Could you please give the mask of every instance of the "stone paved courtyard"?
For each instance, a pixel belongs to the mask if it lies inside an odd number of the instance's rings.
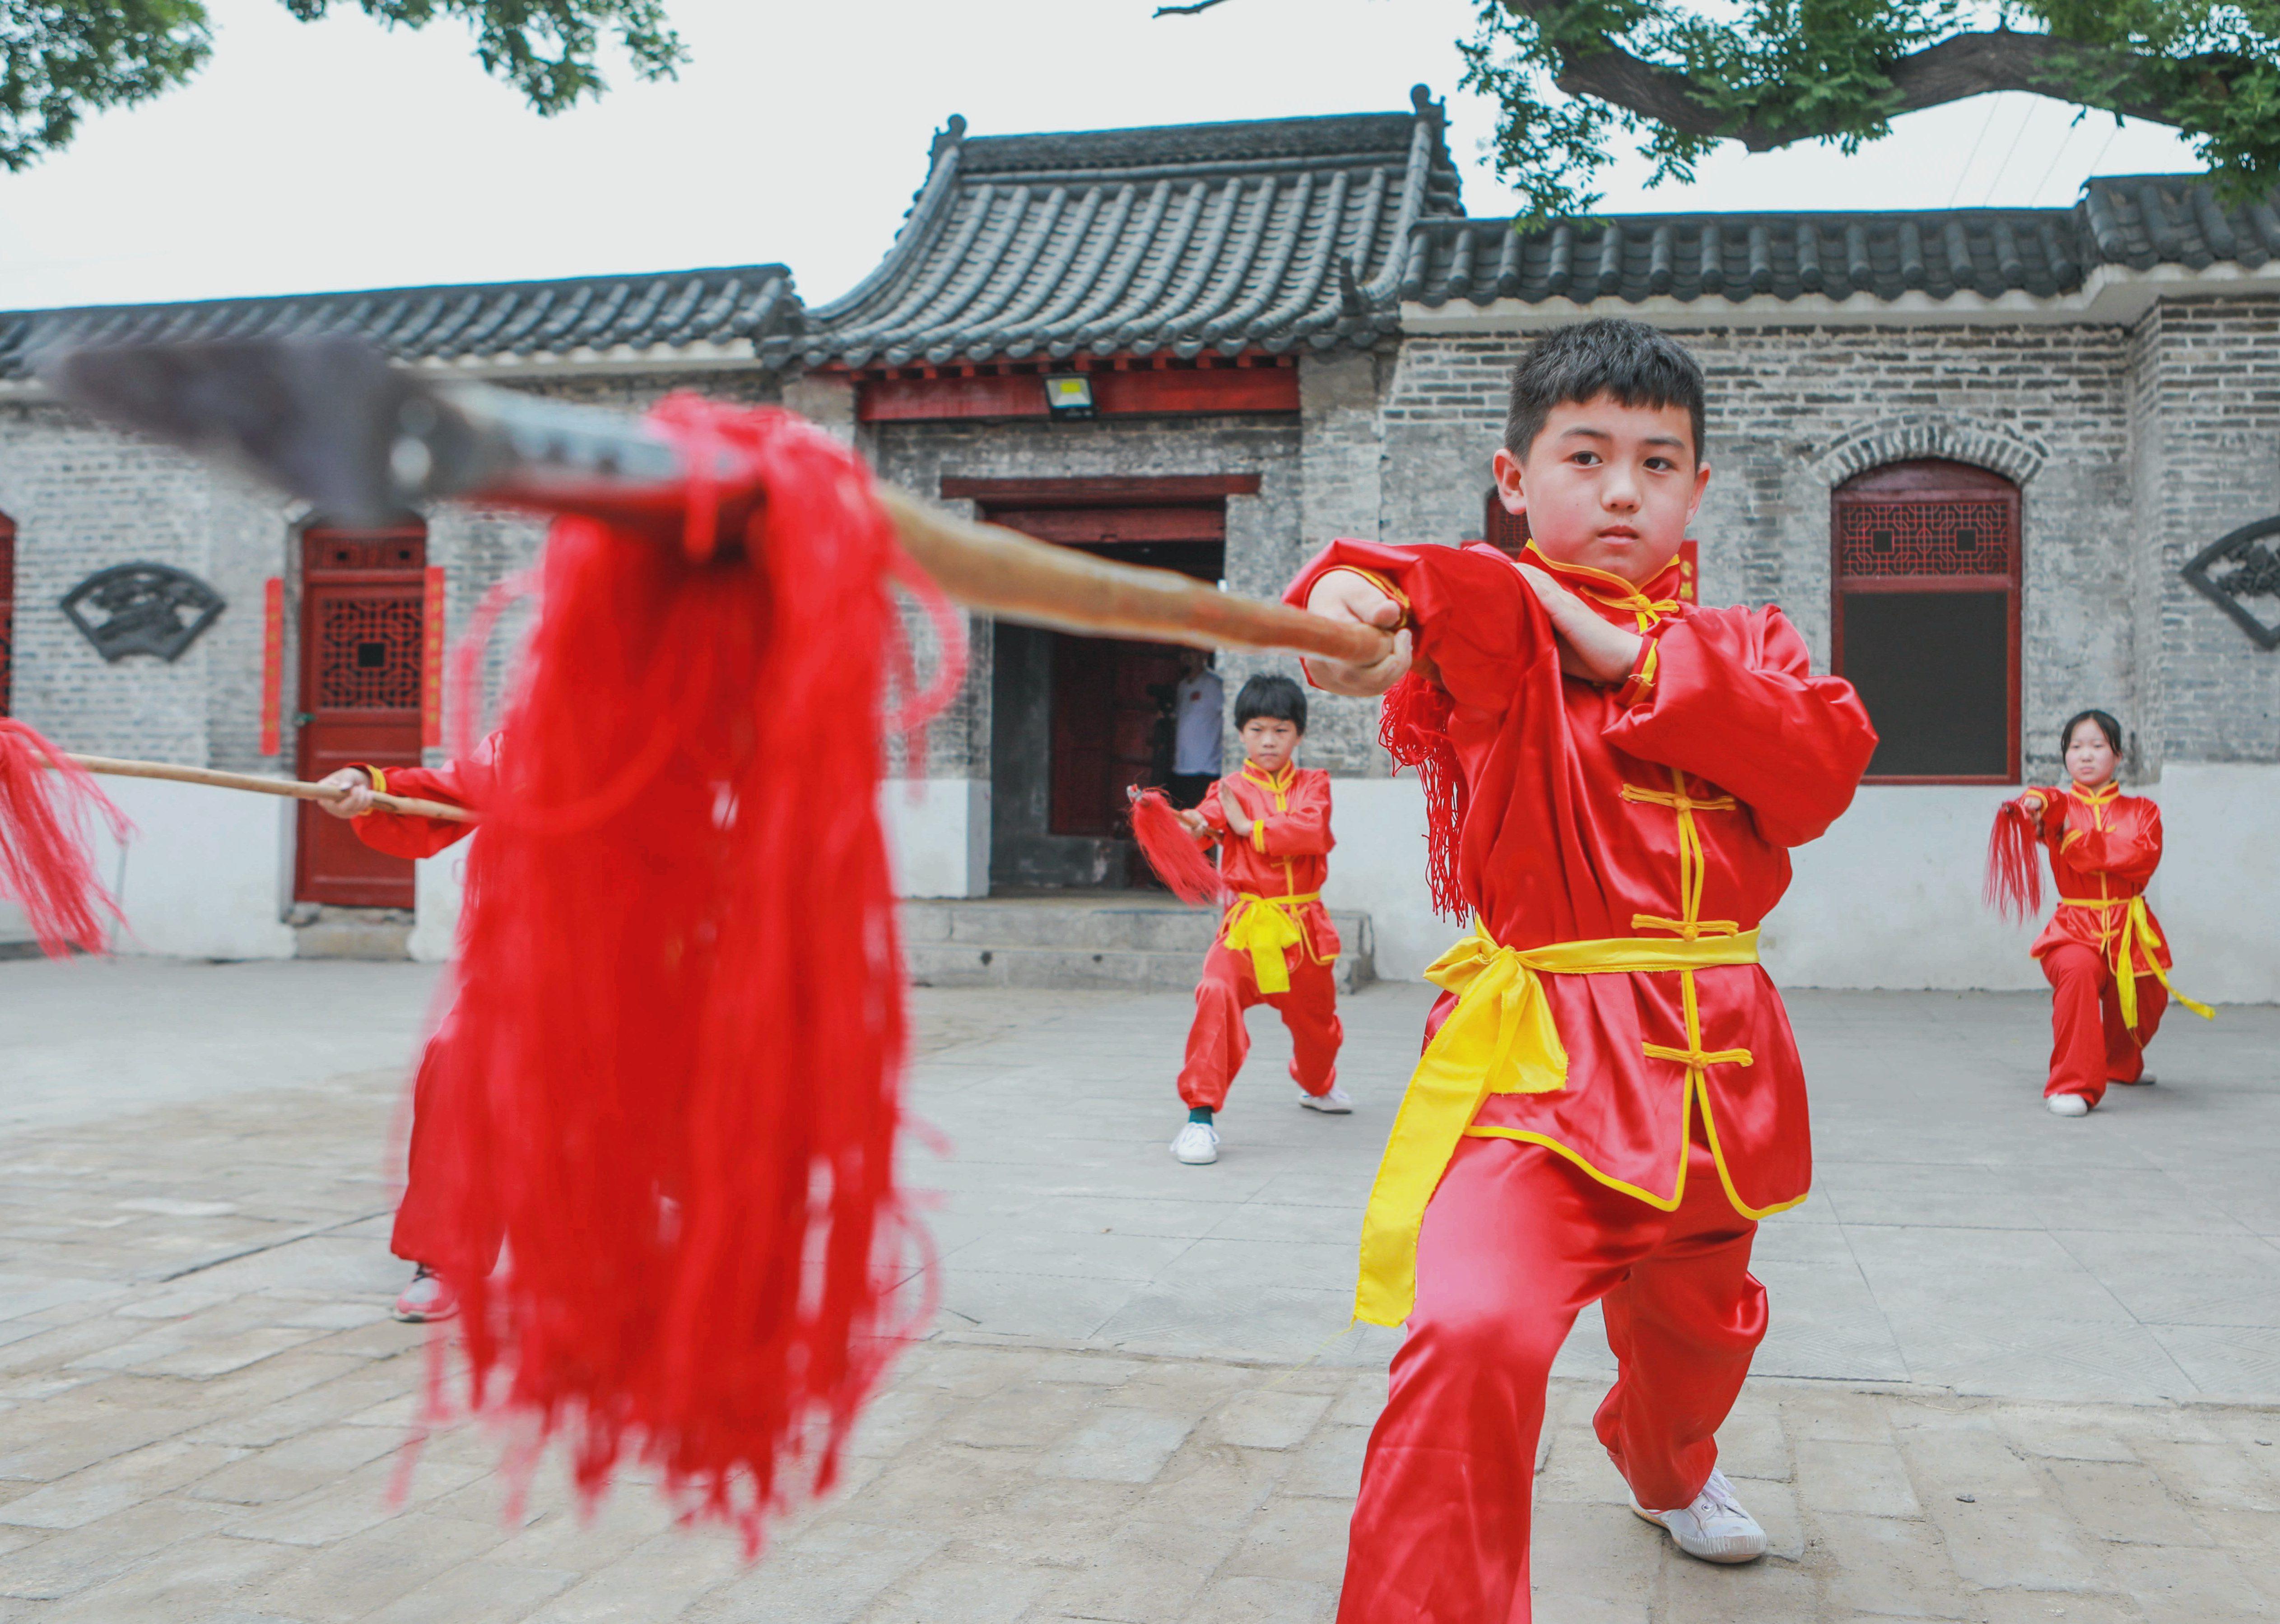
[[[384,1250],[400,1079],[431,981],[412,966],[143,963],[0,966],[0,1620],[235,1624],[670,1620],[803,1624],[1327,1620],[1334,1610],[1347,1511],[1392,1335],[1341,1332],[1361,1197],[1414,1045],[1424,989],[1384,986],[1348,1003],[1350,1120],[1294,1110],[1271,1018],[1235,1097],[1217,1166],[1181,1168],[1163,1149],[1178,1117],[1167,1081],[1185,1020],[1178,996],[925,991],[916,1101],[952,1146],[913,1159],[944,1255],[943,1312],[868,1416],[846,1484],[748,1570],[728,1535],[674,1529],[645,1485],[629,1482],[583,1524],[550,1467],[510,1528],[496,1437],[470,1428],[430,1439],[401,1505],[388,1497],[421,1375],[420,1333],[385,1318],[405,1271]],[[1721,1448],[1775,1550],[1744,1570],[1692,1564],[1633,1517],[1587,1426],[1608,1358],[1588,1318],[1563,1357],[1538,1474],[1537,1615],[1539,1620],[2229,1620],[2280,1616],[2280,1010],[2226,1009],[2214,1026],[2177,1020],[2154,1052],[2160,1082],[2068,1124],[2037,1108],[2044,1005],[2035,997],[1802,994],[1791,1004],[1816,1092],[1819,1190],[1760,1238],[1775,1325]]]

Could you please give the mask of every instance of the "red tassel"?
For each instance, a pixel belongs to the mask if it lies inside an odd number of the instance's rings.
[[[2015,802],[2007,802],[1998,808],[1990,836],[1983,892],[1985,902],[2013,920],[2031,919],[2038,914],[2043,902],[2038,832],[2034,819]]]
[[[1223,904],[1231,895],[1216,866],[1180,820],[1163,791],[1151,789],[1136,796],[1131,803],[1131,826],[1136,841],[1152,870],[1175,896],[1190,904]]]
[[[1434,911],[1443,918],[1463,920],[1468,912],[1458,875],[1457,851],[1466,810],[1466,790],[1460,766],[1446,731],[1453,704],[1446,690],[1413,671],[1405,675],[1383,697],[1379,739],[1397,766],[1416,768],[1426,797],[1428,816],[1428,881]]]
[[[899,1336],[932,1305],[908,1303],[906,1286],[929,1281],[924,1242],[893,1181],[906,1029],[893,892],[875,804],[882,763],[882,700],[901,626],[886,583],[902,559],[855,454],[785,412],[730,411],[676,396],[651,417],[665,431],[742,459],[766,501],[715,562],[711,506],[677,549],[582,518],[557,521],[543,564],[542,604],[500,736],[498,791],[470,852],[460,989],[429,1132],[453,1148],[459,1261],[438,1260],[460,1297],[475,1397],[569,1435],[580,1488],[596,1496],[628,1456],[651,1462],[689,1512],[736,1522],[756,1551],[766,1517],[832,1482],[850,1428]],[[751,490],[724,476],[719,496]]]
[[[106,953],[109,926],[123,920],[116,901],[97,879],[86,836],[89,818],[99,814],[117,839],[125,840],[133,827],[86,771],[33,728],[0,717],[0,897],[20,904],[42,951],[53,958],[65,957],[73,947],[90,954]]]

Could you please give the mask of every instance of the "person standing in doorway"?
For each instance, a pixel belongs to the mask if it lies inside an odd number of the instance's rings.
[[[2151,1085],[2143,1058],[2174,992],[2167,975],[2173,956],[2143,895],[2163,854],[2160,807],[2149,798],[2122,794],[2117,779],[2122,730],[2114,716],[2093,708],[2076,715],[2061,733],[2063,757],[2070,781],[2065,788],[2030,789],[2014,804],[2028,815],[2047,851],[2060,900],[2054,914],[2030,950],[2053,988],[2053,1046],[2045,1097],[2049,1111],[2062,1117],[2083,1117],[2101,1102],[2107,1084]],[[2178,1001],[2207,1019],[2210,1008],[2176,993]]]
[[[1167,789],[1174,806],[1185,810],[1198,806],[1221,773],[1224,687],[1205,650],[1190,650],[1183,653],[1182,678],[1175,693],[1174,761]]]

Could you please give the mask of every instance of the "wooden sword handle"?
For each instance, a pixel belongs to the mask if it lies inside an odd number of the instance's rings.
[[[1285,604],[1236,596],[1177,572],[1125,565],[1035,540],[1005,527],[961,520],[882,482],[874,489],[908,555],[951,599],[997,618],[1075,633],[1195,645],[1289,650],[1358,665],[1374,664],[1393,652],[1393,635],[1375,627],[1338,621]]]
[[[100,774],[178,781],[314,801],[337,799],[337,793],[316,783],[175,765],[65,752],[65,758],[90,772]],[[374,804],[401,813],[458,822],[478,822],[478,814],[467,808],[438,802],[374,791]]]

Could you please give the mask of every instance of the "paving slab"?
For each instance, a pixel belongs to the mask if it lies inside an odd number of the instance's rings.
[[[1223,1161],[1183,1168],[1164,1149],[1179,1114],[1170,1089],[1188,1000],[1159,995],[921,990],[914,1103],[951,1146],[911,1155],[911,1182],[936,1191],[944,1310],[864,1420],[841,1492],[783,1525],[757,1568],[721,1530],[678,1528],[646,1482],[625,1482],[588,1522],[551,1462],[512,1524],[496,1437],[469,1428],[431,1437],[407,1481],[401,1451],[423,1374],[423,1334],[383,1318],[404,1268],[385,1252],[404,1067],[424,1020],[433,973],[392,965],[176,966],[0,966],[0,1618],[63,1624],[662,1620],[871,1624],[1330,1620],[1349,1510],[1396,1335],[1349,1328],[1352,1234],[1429,997],[1418,988],[1381,987],[1347,1002],[1349,1119],[1298,1111],[1271,1020],[1226,1116]],[[2279,1011],[2234,1010],[2163,1035],[2160,1083],[2072,1124],[2038,1110],[2041,1001],[2014,997],[1799,994],[1791,1002],[1815,1090],[1821,1191],[1760,1232],[1756,1266],[1775,1297],[1774,1330],[1721,1442],[1726,1465],[1774,1543],[1764,1562],[1730,1572],[1689,1562],[1636,1517],[1588,1422],[1609,1365],[1596,1314],[1580,1321],[1555,1376],[1537,1474],[1537,1617],[1674,1624],[1910,1617],[2090,1624],[2280,1617],[2280,1212],[2268,1170],[2280,1146]]]

